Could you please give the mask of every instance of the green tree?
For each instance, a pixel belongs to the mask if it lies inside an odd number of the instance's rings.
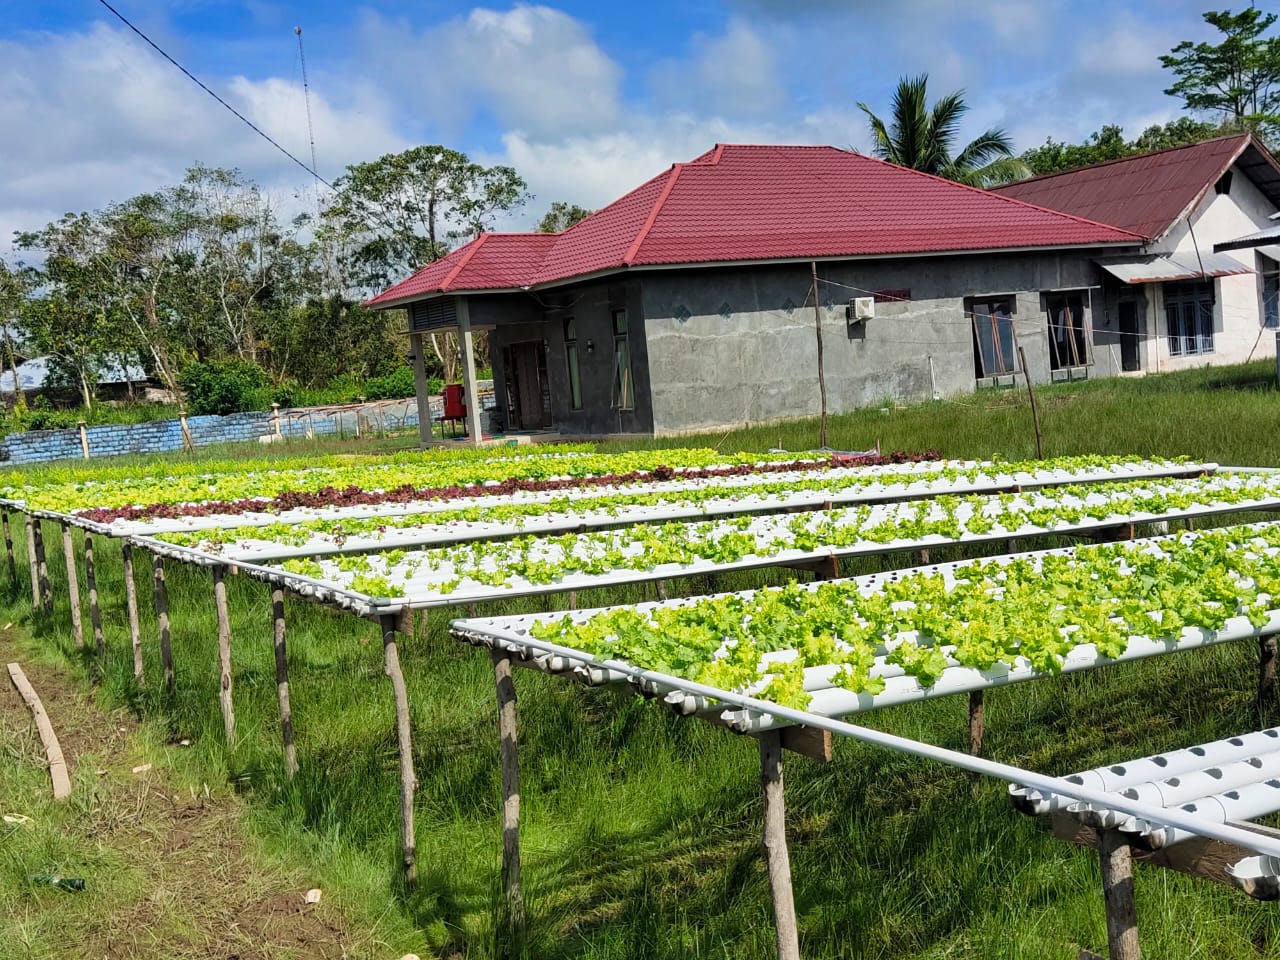
[[[363,290],[376,290],[407,275],[447,253],[450,241],[469,239],[491,226],[497,214],[520,207],[528,198],[527,185],[510,166],[485,167],[470,160],[465,154],[436,145],[424,145],[396,154],[387,154],[374,161],[351,165],[335,183],[335,193],[324,214],[326,240],[345,250],[350,279]]]
[[[857,105],[868,115],[877,156],[890,162],[973,186],[986,187],[1019,179],[1028,175],[1026,165],[1012,154],[1012,142],[1003,130],[996,128],[987,130],[954,154],[961,119],[968,110],[961,90],[945,95],[930,108],[927,101],[927,74],[900,79],[894,94],[890,121],[886,123],[863,102]]]
[[[555,201],[539,223],[536,231],[543,233],[557,233],[568,229],[595,212],[564,201]]]
[[[1139,137],[1131,141],[1124,139],[1122,127],[1115,125],[1107,125],[1092,134],[1081,144],[1071,144],[1048,139],[1042,146],[1025,151],[1020,158],[1034,175],[1049,174],[1134,155],[1191,144],[1220,135],[1224,130],[1218,125],[1184,117],[1163,125],[1152,125],[1145,129]]]
[[[1280,127],[1280,37],[1263,38],[1263,34],[1276,22],[1277,16],[1251,6],[1237,14],[1226,10],[1205,12],[1202,19],[1223,34],[1220,43],[1183,41],[1159,59],[1163,66],[1174,74],[1177,80],[1164,92],[1182,100],[1189,110],[1207,114],[1232,129],[1251,129],[1265,136],[1275,134]]]

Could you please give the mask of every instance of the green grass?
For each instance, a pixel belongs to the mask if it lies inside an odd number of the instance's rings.
[[[189,786],[228,782],[249,799],[250,823],[269,856],[283,864],[306,864],[319,885],[387,945],[386,955],[498,958],[499,769],[493,679],[487,656],[447,638],[447,620],[461,611],[438,612],[401,649],[413,708],[420,884],[411,894],[396,884],[398,798],[393,706],[375,626],[300,601],[288,600],[292,702],[301,771],[292,784],[281,773],[268,591],[247,577],[229,577],[240,745],[222,745],[211,584],[207,571],[168,565],[178,693],[172,704],[162,697],[147,568],[139,563],[149,684],[140,691],[132,682],[118,550],[108,543],[97,550],[109,645],[102,684],[109,699],[138,708],[157,742],[190,737],[193,747],[168,754],[178,778]],[[670,713],[625,691],[586,689],[566,680],[518,672],[525,883],[530,918],[527,956],[542,958],[765,958],[773,953],[772,915],[759,844],[758,760],[754,741]],[[1097,859],[1051,838],[1044,823],[1014,814],[1002,784],[844,740],[830,765],[788,756],[786,773],[792,862],[805,958],[1075,958],[1082,947],[1106,952]],[[1054,774],[1228,735],[1260,725],[1252,703],[1257,653],[1245,643],[995,691],[987,697],[987,755]],[[1280,394],[1269,384],[1270,364],[1040,390],[1047,455],[1092,452],[1190,455],[1227,463],[1280,464]],[[1157,870],[1139,869],[1137,891],[1144,955],[1151,958],[1245,958],[1280,955],[1280,916],[1228,888]],[[832,447],[937,448],[948,456],[1034,455],[1026,392],[1001,392],[964,400],[832,418]],[[964,697],[866,715],[865,723],[958,750],[968,744]],[[90,670],[68,637],[62,566],[52,526],[46,535],[58,609],[52,621],[33,620],[31,646]],[[682,441],[733,450],[815,446],[816,423],[797,423]],[[785,579],[772,572],[691,580],[687,592],[742,588]],[[3,597],[0,619],[28,618],[30,594],[21,568],[18,584]],[[636,588],[583,593],[583,605],[641,600]],[[481,609],[505,613],[533,607],[507,602]],[[38,912],[44,903],[23,893],[16,902]]]

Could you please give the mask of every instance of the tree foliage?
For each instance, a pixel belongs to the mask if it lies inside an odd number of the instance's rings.
[[[563,201],[555,201],[540,221],[537,227],[537,231],[543,233],[558,233],[568,229],[592,214],[594,211]]]
[[[344,251],[349,277],[366,290],[376,290],[402,278],[445,254],[451,241],[470,239],[492,226],[497,214],[519,208],[528,198],[526,182],[509,166],[486,167],[470,160],[465,154],[437,145],[426,145],[351,166],[335,183],[336,193],[323,214],[327,238]]]
[[[1250,129],[1266,137],[1274,137],[1280,130],[1280,36],[1262,36],[1276,23],[1277,15],[1251,6],[1237,14],[1226,10],[1205,12],[1202,19],[1221,33],[1222,39],[1217,43],[1182,41],[1159,60],[1177,78],[1164,93],[1180,98],[1190,111],[1206,114],[1231,129]]]
[[[1025,151],[1020,158],[1034,175],[1048,174],[1139,154],[1196,143],[1222,134],[1223,128],[1215,124],[1184,117],[1163,125],[1150,125],[1135,140],[1125,140],[1121,126],[1107,125],[1091,134],[1082,144],[1072,144],[1055,141],[1051,138],[1039,147]]]
[[[893,97],[891,117],[887,123],[862,102],[857,105],[868,115],[877,156],[896,164],[973,186],[984,187],[1019,179],[1028,175],[1024,163],[1012,155],[1012,141],[1002,129],[990,128],[955,153],[961,119],[968,110],[962,90],[942,96],[929,108],[927,97],[927,74],[900,79]]]

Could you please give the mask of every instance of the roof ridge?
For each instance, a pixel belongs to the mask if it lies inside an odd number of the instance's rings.
[[[1081,223],[1105,228],[1144,241],[1148,238],[1119,227],[1072,214],[1009,197],[986,189],[975,187],[932,174],[895,164],[883,159],[853,151],[849,151],[850,156],[868,160],[970,191],[978,194],[1068,219]]]
[[[1077,173],[1084,170],[1093,169],[1148,158],[1162,154],[1202,147],[1207,144],[1220,142],[1239,138],[1248,141],[1253,141],[1252,133],[1244,133],[1228,134],[1186,144],[1138,153],[1080,165],[1066,169],[1037,175],[990,188],[992,192],[997,192],[1006,187],[1031,183]]]
[[[640,248],[653,226],[661,210],[663,205],[670,195],[685,164],[676,162],[671,168],[667,181],[657,199],[646,220],[622,259],[622,265],[631,266]]]
[[[461,272],[484,243],[490,234],[483,231],[472,243],[467,245],[471,248],[460,258],[458,263],[441,282],[441,292],[447,291],[451,283]]]

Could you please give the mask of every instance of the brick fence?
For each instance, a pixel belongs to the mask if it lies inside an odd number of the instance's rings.
[[[87,444],[89,458],[121,455],[158,453],[183,449],[183,436],[178,418],[137,424],[90,426],[80,429],[30,431],[12,433],[0,439],[0,461],[17,464],[84,458]],[[305,438],[313,436],[349,436],[418,428],[417,402],[411,398],[345,406],[281,409],[278,413],[278,433],[284,438]],[[221,416],[190,416],[186,422],[195,446],[259,440],[277,433],[276,414],[267,410]],[[493,405],[492,381],[482,381],[479,388],[483,429],[488,433],[490,426],[486,408]],[[443,413],[443,400],[437,395],[429,399],[433,419]]]

